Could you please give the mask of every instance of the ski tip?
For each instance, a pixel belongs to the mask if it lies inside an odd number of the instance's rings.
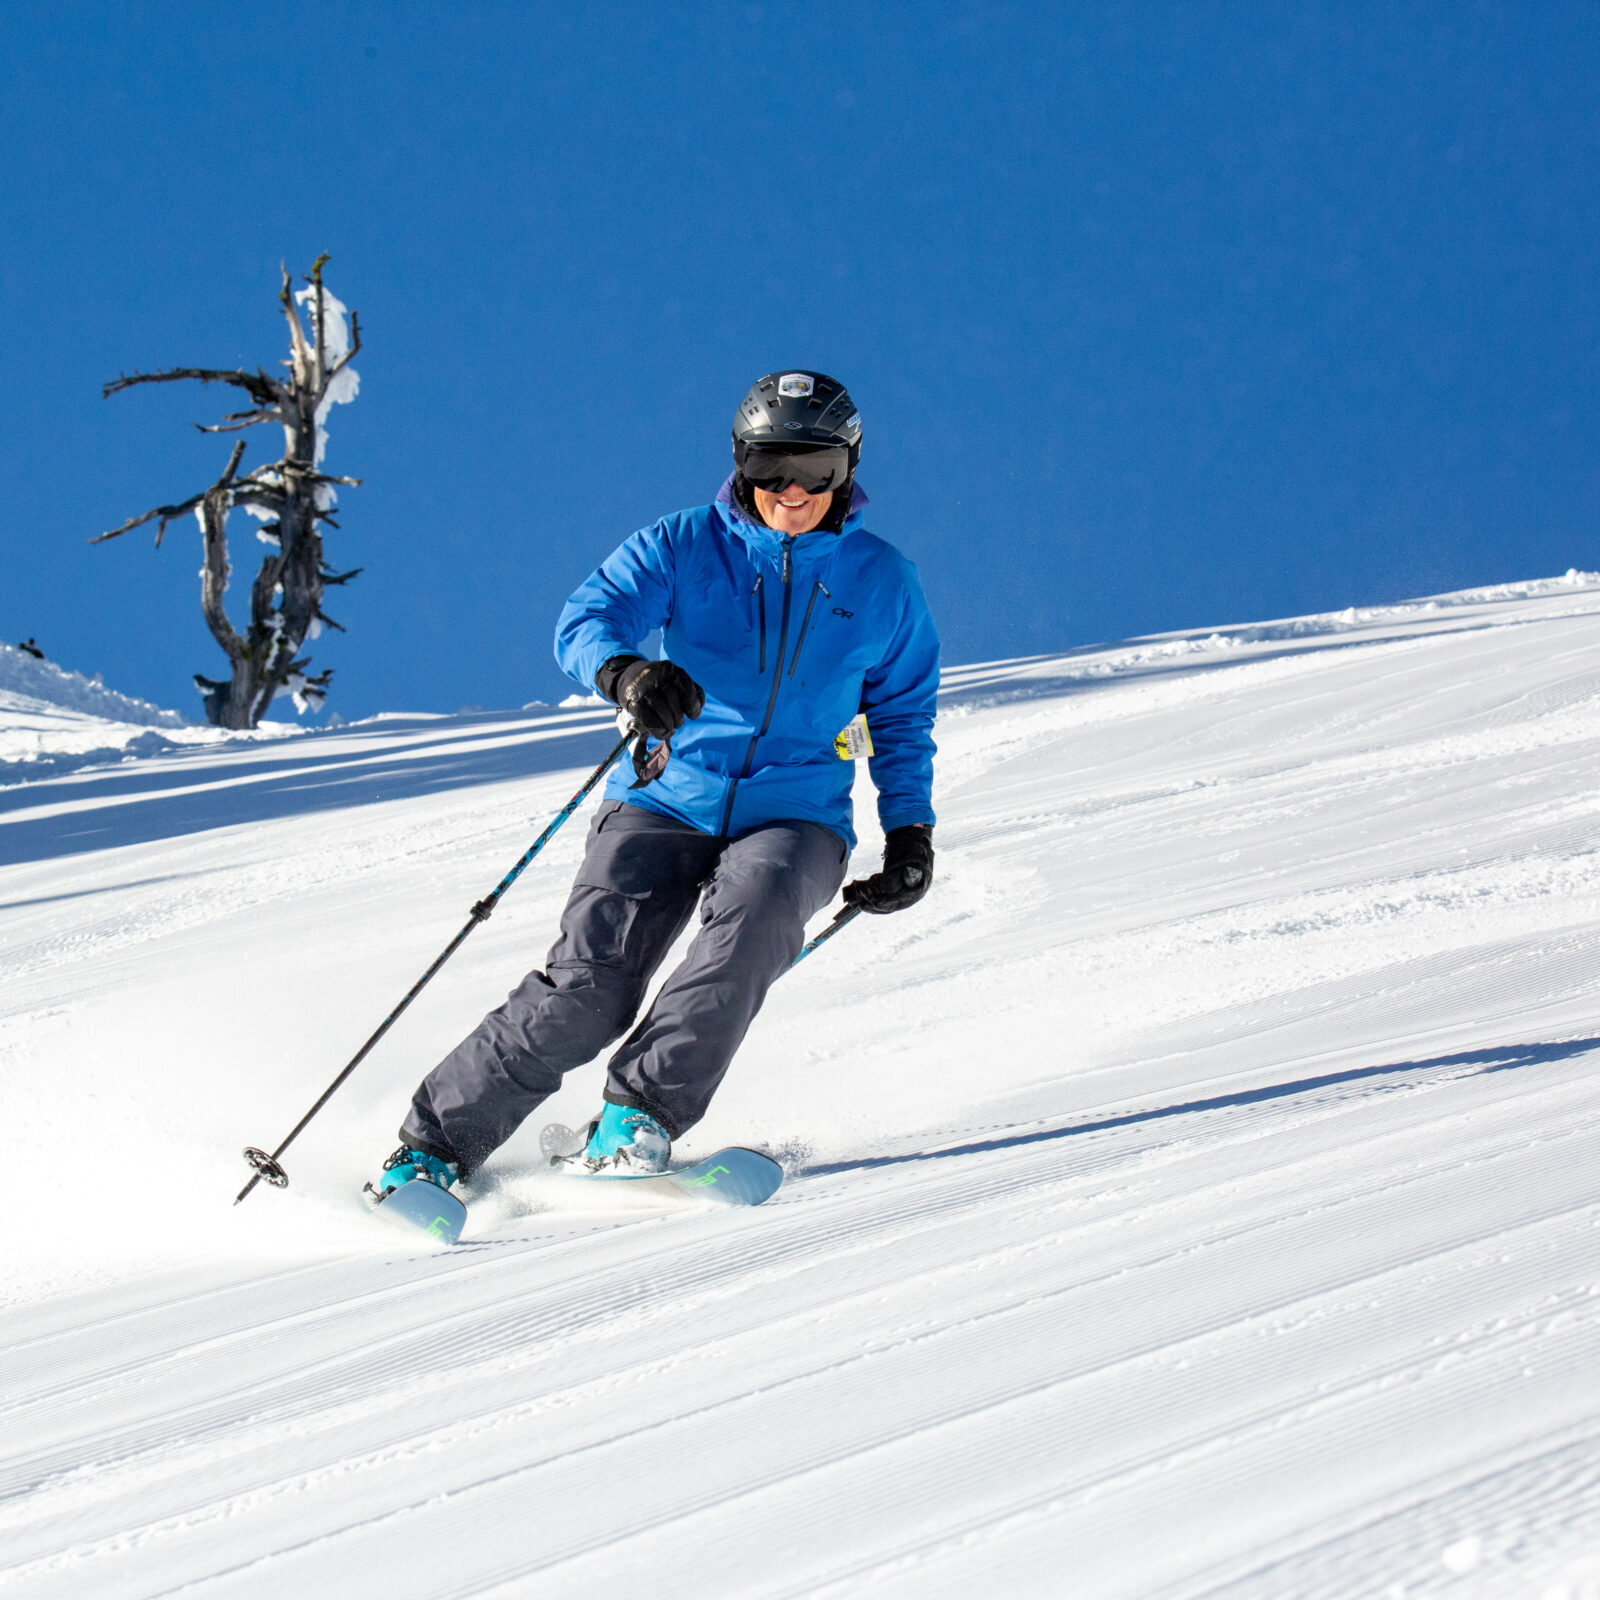
[[[667,1174],[678,1189],[705,1204],[748,1207],[763,1204],[775,1194],[783,1182],[784,1174],[781,1164],[767,1154],[745,1147],[727,1147],[693,1166]]]
[[[394,1225],[427,1239],[440,1246],[454,1245],[460,1238],[467,1220],[467,1209],[460,1199],[439,1185],[423,1178],[415,1178],[394,1189],[374,1207],[374,1213]]]

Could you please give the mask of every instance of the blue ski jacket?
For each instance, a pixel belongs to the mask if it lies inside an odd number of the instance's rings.
[[[641,653],[640,642],[659,626],[665,653],[706,691],[704,711],[673,736],[671,759],[657,781],[633,791],[626,767],[612,773],[606,796],[672,816],[708,833],[732,837],[774,820],[809,820],[831,828],[853,848],[851,792],[855,764],[837,755],[834,739],[858,714],[865,713],[873,749],[870,765],[882,828],[935,821],[930,794],[940,647],[913,563],[862,526],[865,495],[857,487],[841,531],[785,536],[748,518],[732,501],[730,477],[712,504],[677,512],[632,535],[570,598],[558,623],[554,650],[561,669],[588,690],[608,658]]]

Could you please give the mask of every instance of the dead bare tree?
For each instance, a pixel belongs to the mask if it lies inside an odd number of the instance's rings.
[[[236,442],[223,475],[208,488],[176,504],[157,507],[90,541],[99,544],[159,518],[155,541],[159,548],[169,522],[194,511],[203,531],[202,608],[210,630],[230,660],[231,674],[225,681],[195,675],[211,723],[233,729],[255,728],[280,689],[289,690],[301,712],[324,702],[332,669],[310,676],[309,659],[298,652],[326,626],[344,630],[321,610],[324,588],[348,583],[361,569],[338,573],[325,564],[321,527],[336,527],[337,485],[357,486],[361,480],[327,474],[320,469],[328,438],[324,424],[330,406],[355,399],[359,379],[350,362],[361,347],[359,321],[324,286],[321,273],[330,256],[322,254],[299,292],[284,268],[279,300],[289,325],[290,354],[283,379],[258,371],[181,368],[122,376],[104,387],[104,397],[139,384],[192,380],[232,384],[248,393],[253,406],[198,429],[207,433],[235,432],[263,423],[281,423],[286,447],[281,460],[238,476],[245,440]],[[249,627],[242,638],[227,616],[223,603],[231,572],[226,533],[228,513],[240,508],[260,518],[259,536],[271,547],[251,585]],[[303,327],[297,306],[305,309],[311,329]]]

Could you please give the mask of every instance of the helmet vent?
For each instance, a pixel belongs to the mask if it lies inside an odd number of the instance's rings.
[[[745,445],[775,445],[810,447],[845,444],[855,453],[860,441],[859,415],[845,386],[830,376],[802,369],[769,373],[756,380],[735,414],[734,437]]]

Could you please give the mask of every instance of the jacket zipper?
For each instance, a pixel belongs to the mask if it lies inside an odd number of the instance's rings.
[[[730,785],[724,807],[719,834],[725,838],[728,833],[737,787],[749,774],[758,742],[769,730],[783,676],[783,667],[792,598],[791,577],[791,562],[792,536],[785,536],[782,545],[781,581],[783,586],[783,595],[773,683],[762,724],[750,741],[741,771]]]
[[[811,593],[802,621],[793,658],[787,676],[792,678],[797,667],[806,637],[815,601],[819,592],[831,599],[831,594],[822,582],[818,579]]]
[[[767,631],[763,589],[764,583],[764,574],[758,574],[752,593],[755,598],[759,616],[759,650],[758,673],[764,673],[767,641]]]

